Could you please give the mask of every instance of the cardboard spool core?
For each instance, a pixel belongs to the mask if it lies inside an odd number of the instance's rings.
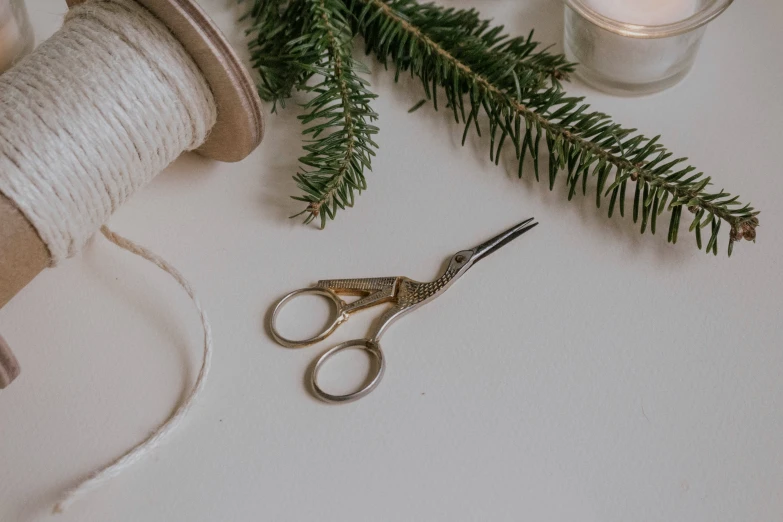
[[[255,86],[248,73],[224,36],[194,0],[135,0],[165,24],[188,52],[201,71],[211,88],[217,105],[217,120],[206,141],[196,152],[212,159],[231,162],[241,160],[253,151],[261,141],[264,131],[261,105]],[[50,263],[49,251],[35,229],[26,218],[6,196],[0,193],[0,309]],[[19,373],[19,366],[8,345],[0,340],[0,388],[7,386]],[[66,0],[70,8],[86,0]]]

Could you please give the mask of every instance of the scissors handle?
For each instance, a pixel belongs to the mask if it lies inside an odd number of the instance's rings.
[[[363,308],[388,301],[394,297],[396,277],[366,280],[320,281],[318,286],[296,290],[286,295],[277,302],[272,311],[269,321],[270,334],[280,344],[287,347],[301,347],[319,342],[327,337],[354,312]],[[380,316],[371,330],[369,337],[345,342],[334,347],[323,353],[315,362],[309,374],[309,384],[315,396],[323,401],[331,403],[341,403],[353,401],[365,396],[375,389],[382,379],[385,369],[385,360],[379,341],[381,335],[392,322],[406,311],[406,307],[394,306]],[[290,339],[282,335],[277,328],[277,319],[282,309],[292,300],[303,295],[314,295],[326,297],[335,304],[332,318],[323,331],[311,338],[298,340]],[[357,390],[344,395],[337,395],[326,392],[318,383],[318,375],[326,361],[338,353],[351,348],[363,349],[373,360],[373,364],[362,386]],[[376,292],[350,304],[342,300],[336,292],[346,288],[350,291],[356,290]]]
[[[312,368],[309,379],[311,388],[316,397],[326,402],[333,403],[342,403],[354,401],[366,396],[378,386],[385,372],[385,359],[378,340],[368,339],[357,339],[340,344],[328,350],[319,357]],[[318,383],[318,373],[328,359],[342,351],[350,348],[360,348],[368,352],[373,358],[375,363],[372,367],[363,386],[356,391],[343,395],[334,395],[323,390]]]
[[[300,347],[310,345],[321,341],[333,333],[338,326],[347,319],[346,309],[348,305],[333,291],[327,288],[320,288],[314,287],[296,290],[283,297],[275,306],[272,312],[269,325],[272,336],[278,343],[286,347]],[[325,297],[331,300],[334,304],[334,310],[331,322],[325,328],[322,332],[310,338],[299,340],[288,339],[279,332],[276,325],[278,316],[283,307],[293,299],[302,295],[316,295]]]

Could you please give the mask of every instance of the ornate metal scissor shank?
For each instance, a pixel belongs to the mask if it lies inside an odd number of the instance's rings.
[[[341,313],[339,322],[343,322],[351,313],[380,304],[391,302],[394,306],[379,319],[368,337],[373,340],[378,341],[383,332],[394,320],[422,305],[446,289],[459,271],[449,268],[435,281],[424,283],[412,280],[406,277],[392,277],[382,278],[327,280],[319,281],[314,288],[328,290],[338,295],[365,295],[360,299],[349,304],[341,300],[338,304]]]
[[[315,286],[294,291],[282,298],[274,307],[270,322],[270,331],[277,342],[288,347],[298,347],[317,343],[327,337],[354,312],[384,303],[390,303],[391,307],[382,314],[374,324],[366,338],[345,342],[329,350],[318,358],[310,376],[310,382],[315,395],[328,402],[343,402],[358,399],[373,390],[379,383],[385,369],[385,361],[380,346],[380,338],[389,326],[397,319],[432,300],[442,293],[478,261],[537,225],[529,219],[475,248],[458,252],[451,259],[448,266],[441,276],[432,282],[423,283],[404,277],[321,280]],[[374,357],[376,363],[374,373],[365,385],[355,392],[345,395],[332,395],[321,389],[317,381],[318,371],[326,360],[333,355],[348,348],[362,348]],[[319,334],[309,339],[293,340],[282,336],[276,328],[276,321],[281,309],[291,300],[303,294],[321,295],[330,299],[336,306],[332,322]],[[347,304],[339,295],[361,296],[358,300]]]

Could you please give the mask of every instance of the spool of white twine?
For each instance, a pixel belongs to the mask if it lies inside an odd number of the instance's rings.
[[[192,59],[164,25],[132,0],[93,1],[69,10],[63,28],[38,47],[35,52],[0,77],[0,190],[19,207],[36,229],[49,249],[53,264],[78,252],[119,206],[181,154],[202,144],[216,120],[216,106],[209,86]]]
[[[172,275],[191,296],[200,314],[204,330],[203,364],[191,392],[170,418],[147,439],[70,490],[54,510],[61,511],[81,495],[94,489],[146,455],[179,424],[202,388],[209,368],[212,345],[209,323],[189,284],[175,269],[158,256],[109,231],[104,227],[114,210],[186,150],[194,150],[205,141],[216,120],[217,108],[208,84],[184,48],[161,22],[132,0],[95,0],[69,10],[63,28],[14,68],[0,76],[0,189],[30,221],[49,250],[52,265],[76,253],[99,230],[114,243],[151,261]]]

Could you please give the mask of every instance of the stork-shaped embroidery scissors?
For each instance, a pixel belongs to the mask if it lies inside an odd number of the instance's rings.
[[[375,322],[367,338],[348,341],[331,348],[320,356],[312,368],[309,381],[315,396],[327,402],[345,402],[358,399],[368,394],[379,384],[385,369],[385,360],[380,344],[380,338],[394,321],[438,297],[477,262],[538,225],[532,217],[475,248],[458,252],[452,258],[444,273],[434,281],[426,283],[418,282],[405,277],[392,277],[357,279],[321,280],[313,287],[293,291],[276,303],[270,318],[270,331],[277,342],[286,347],[299,347],[313,344],[323,340],[331,334],[356,311],[384,303],[392,303],[391,307]],[[282,308],[294,298],[303,294],[318,295],[328,298],[334,302],[335,313],[332,321],[323,332],[309,339],[301,340],[291,340],[281,335],[276,327],[277,318]],[[375,365],[365,384],[360,389],[345,395],[334,395],[326,392],[318,385],[318,372],[329,358],[341,351],[352,348],[365,349],[375,360]],[[339,298],[340,294],[362,297],[349,304]]]

